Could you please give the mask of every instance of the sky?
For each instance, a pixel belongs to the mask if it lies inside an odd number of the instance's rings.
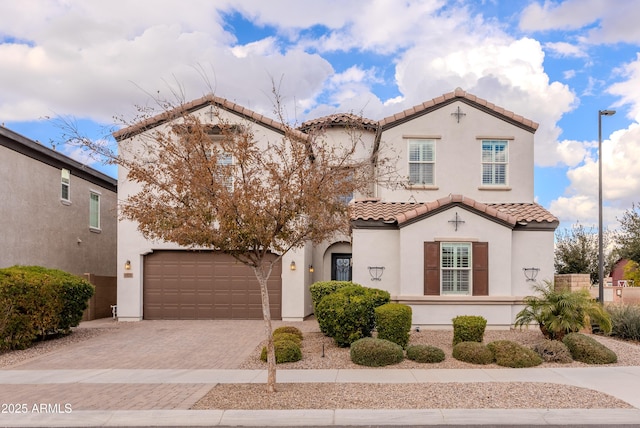
[[[565,228],[579,222],[587,227],[598,226],[598,126],[600,110],[616,110],[615,116],[601,116],[604,214],[605,227],[615,229],[622,214],[640,199],[640,2],[636,0],[272,0],[0,0],[0,124],[115,177],[116,172],[75,147],[62,144],[60,118],[71,122],[92,139],[107,139],[115,123],[134,120],[136,109],[151,105],[154,97],[178,95],[188,101],[212,92],[270,117],[274,114],[273,82],[277,86],[286,117],[293,124],[328,114],[352,112],[377,120],[459,88],[541,124],[535,135],[535,200],[558,217]]]

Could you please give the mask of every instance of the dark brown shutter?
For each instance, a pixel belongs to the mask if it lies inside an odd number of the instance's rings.
[[[473,296],[489,295],[488,272],[488,242],[474,242],[472,245],[473,271]]]
[[[439,242],[424,242],[424,295],[440,295],[440,268],[439,264],[440,258],[440,246]]]

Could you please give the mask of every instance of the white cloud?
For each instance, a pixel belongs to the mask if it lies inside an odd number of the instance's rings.
[[[565,42],[549,42],[544,45],[547,50],[551,51],[555,55],[563,57],[584,58],[588,56],[583,47]]]
[[[637,53],[636,60],[622,66],[619,72],[622,76],[627,78],[627,80],[616,83],[610,86],[607,91],[611,94],[618,96],[620,98],[618,102],[614,104],[614,107],[630,105],[629,117],[640,123],[640,53]]]

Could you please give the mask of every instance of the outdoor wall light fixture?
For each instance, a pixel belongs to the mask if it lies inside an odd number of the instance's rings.
[[[540,269],[536,267],[533,267],[529,268],[523,268],[523,271],[527,281],[535,281],[537,276]]]
[[[131,270],[131,264],[130,260],[127,260],[124,265],[124,269],[128,271]]]
[[[289,266],[291,271],[295,271],[296,269],[296,265],[295,261],[291,261],[290,266]]]
[[[308,269],[310,273],[313,273],[314,272],[314,268],[313,265],[309,265]]]
[[[616,288],[616,295],[619,297],[623,296],[622,295],[622,289],[618,288],[617,290]]]
[[[371,278],[372,281],[381,281],[381,277],[385,268],[386,267],[381,267],[375,266],[373,267],[369,266],[368,268]]]

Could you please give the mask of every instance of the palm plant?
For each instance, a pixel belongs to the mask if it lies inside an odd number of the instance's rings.
[[[592,323],[598,324],[601,331],[608,334],[612,329],[611,318],[602,305],[595,301],[585,289],[577,291],[561,290],[555,290],[553,283],[545,280],[544,284],[535,284],[534,289],[539,295],[525,297],[524,302],[527,306],[516,315],[515,326],[522,327],[536,322],[544,336],[553,340],[562,340],[565,334],[579,331]]]

